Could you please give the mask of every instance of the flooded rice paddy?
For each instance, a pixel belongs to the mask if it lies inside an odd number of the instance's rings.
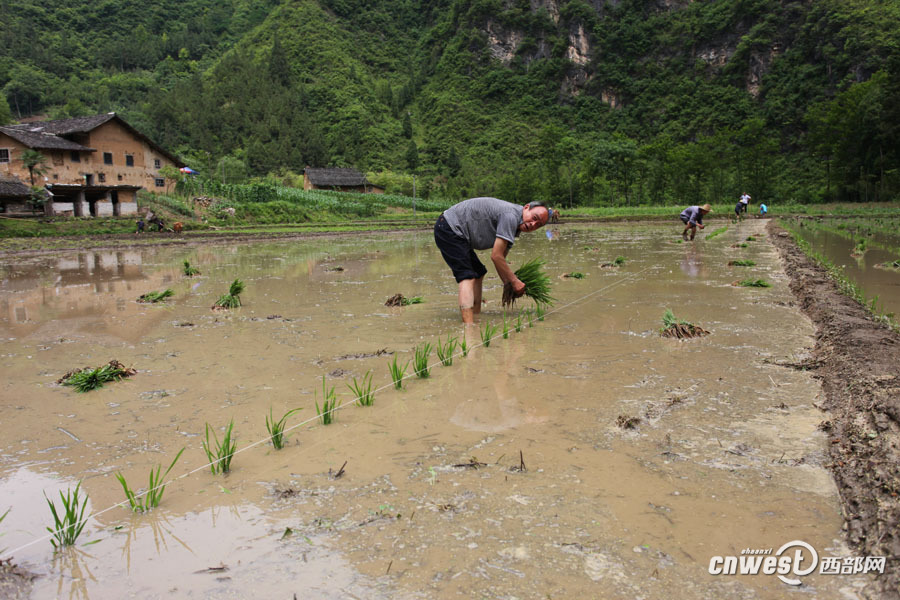
[[[824,556],[851,556],[841,541],[842,516],[835,486],[825,466],[827,436],[816,427],[829,416],[816,408],[820,386],[807,373],[775,364],[800,361],[812,344],[813,326],[795,305],[776,252],[765,239],[764,222],[749,220],[712,239],[678,244],[680,225],[563,226],[523,236],[509,255],[514,268],[531,257],[545,257],[558,302],[545,319],[503,338],[499,279],[489,269],[482,320],[502,325],[490,348],[459,324],[455,284],[428,232],[362,235],[228,246],[171,247],[11,258],[1,265],[0,512],[12,508],[0,527],[0,547],[35,574],[32,598],[471,598],[860,598],[865,576],[811,574],[796,588],[770,575],[710,576],[709,559],[804,540]],[[45,528],[53,523],[46,501],[79,482],[90,497],[91,519],[74,548],[54,553]],[[444,368],[431,353],[431,377],[405,379],[402,390],[393,390],[387,363],[409,361],[416,346],[449,335],[466,336],[472,350]],[[121,472],[135,489],[145,485],[150,468],[168,463],[184,448],[159,509],[133,516],[114,473]],[[55,382],[73,368],[103,365],[114,358],[138,370],[135,376],[82,395]],[[201,444],[207,422],[219,435],[233,418],[238,448],[229,475],[211,475]],[[658,336],[665,309],[712,332],[701,339],[678,341]],[[265,416],[295,408],[286,448],[277,452],[266,441]],[[240,310],[215,312],[209,308],[236,277],[247,283]],[[316,422],[323,377],[342,405],[332,426]],[[372,370],[376,392],[372,407],[356,407],[347,385]],[[164,306],[135,303],[139,295],[168,288],[176,293]],[[394,294],[424,297],[424,304],[388,309],[383,302]],[[748,277],[767,279],[771,288],[740,288],[731,284]],[[196,278],[180,274],[185,258],[203,272]],[[555,279],[574,270],[586,273],[585,279]],[[737,259],[753,260],[754,267],[727,267]],[[619,256],[627,259],[618,269],[602,266]]]

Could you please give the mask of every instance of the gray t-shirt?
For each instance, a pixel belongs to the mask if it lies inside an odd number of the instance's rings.
[[[518,226],[523,222],[521,206],[495,198],[487,197],[479,197],[460,202],[443,212],[444,218],[455,233],[467,240],[474,250],[483,250],[493,248],[495,242],[498,237],[507,241],[511,247],[514,243]]]

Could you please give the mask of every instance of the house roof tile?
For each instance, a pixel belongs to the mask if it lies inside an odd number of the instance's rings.
[[[92,152],[95,150],[72,141],[58,136],[52,133],[46,131],[39,125],[32,124],[26,127],[21,125],[13,126],[0,127],[0,131],[30,148],[39,149],[75,150]]]
[[[11,175],[0,175],[0,197],[23,197],[30,196],[31,192],[31,188],[16,177]]]
[[[311,183],[316,186],[362,186],[368,183],[364,174],[353,168],[306,168],[305,171]]]

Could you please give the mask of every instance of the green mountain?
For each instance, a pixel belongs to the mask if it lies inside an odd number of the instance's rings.
[[[455,198],[485,193],[521,202],[542,198],[557,204],[722,202],[745,191],[762,201],[891,200],[900,196],[900,5],[896,0],[439,0],[160,0],[149,5],[131,0],[19,0],[0,0],[0,83],[9,111],[0,98],[0,118],[17,119],[39,114],[59,117],[116,111],[163,146],[177,152],[203,173],[232,177],[298,174],[306,166],[356,166],[393,192],[407,188],[416,173],[419,193]]]

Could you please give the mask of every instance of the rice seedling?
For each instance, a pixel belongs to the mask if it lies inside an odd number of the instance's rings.
[[[404,366],[400,367],[397,361],[397,356],[395,355],[392,363],[389,363],[389,367],[392,379],[395,389],[402,389],[402,382],[410,361],[408,360]]]
[[[528,326],[529,328],[533,327],[534,314],[532,310],[530,308],[525,310],[525,315],[528,322]]]
[[[503,339],[508,339],[509,333],[509,323],[508,321],[506,312],[504,312],[503,318],[503,322],[502,335]]]
[[[448,333],[448,338],[446,342],[442,343],[439,337],[435,347],[437,355],[443,366],[452,366],[454,351],[457,345],[457,338],[453,337],[451,338]]]
[[[103,384],[112,381],[116,381],[134,374],[134,369],[126,368],[122,364],[115,360],[109,363],[100,367],[93,369],[88,368],[76,371],[66,375],[59,381],[64,385],[74,386],[76,392],[83,393],[103,387]]]
[[[563,277],[568,278],[578,279],[582,279],[586,277],[586,275],[582,272],[574,271],[576,272],[572,272],[564,274]]]
[[[851,253],[852,256],[862,256],[868,249],[868,242],[864,237],[855,245]]]
[[[183,274],[188,277],[201,274],[197,268],[193,267],[186,258],[183,262]]]
[[[717,229],[711,232],[707,235],[705,239],[708,240],[714,239],[714,238],[728,230],[728,225],[725,226]]]
[[[489,347],[492,339],[496,331],[497,327],[486,321],[484,329],[481,332],[481,336],[482,342],[485,347]]]
[[[324,425],[328,425],[334,422],[336,417],[337,401],[336,393],[333,385],[330,390],[326,388],[325,374],[322,377],[323,403],[320,408],[317,399],[315,403],[318,416]]]
[[[227,294],[223,295],[214,303],[213,308],[233,309],[241,306],[240,295],[243,291],[245,286],[243,282],[236,278],[232,283]]]
[[[84,513],[87,507],[87,494],[83,498],[79,495],[81,482],[79,482],[74,490],[64,493],[60,490],[59,494],[62,506],[59,512],[56,505],[44,494],[50,508],[54,521],[54,526],[45,528],[52,534],[51,543],[55,549],[74,544],[81,533],[86,523]]]
[[[748,279],[746,280],[742,280],[738,282],[739,286],[743,287],[766,288],[771,287],[771,284],[763,279]]]
[[[544,261],[537,259],[532,259],[515,271],[515,276],[525,284],[525,294],[534,300],[536,304],[552,305],[555,300],[550,294],[550,279],[543,270]],[[512,305],[516,299],[511,283],[505,283],[503,293],[502,303],[504,307]]]
[[[683,339],[707,335],[709,332],[687,321],[676,318],[671,309],[666,309],[662,318],[663,326],[660,330],[660,335],[664,337],[674,337],[679,339]]]
[[[160,477],[161,465],[150,471],[148,487],[146,491],[142,496],[138,496],[133,490],[131,490],[121,472],[117,472],[115,476],[122,486],[131,508],[133,512],[145,512],[157,507],[161,501],[166,486],[163,482],[186,448],[183,447],[176,456],[165,472]]]
[[[538,304],[535,308],[536,318],[537,316],[538,321],[544,321],[544,317],[546,313],[546,311],[542,306]]]
[[[515,325],[515,330],[518,334],[522,331],[523,321],[523,316],[521,312],[517,315],[517,317]]]
[[[755,266],[755,261],[751,260],[734,260],[727,262],[728,266],[739,266],[748,267]]]
[[[415,374],[420,378],[425,378],[429,377],[429,371],[428,360],[432,348],[431,344],[426,342],[422,347],[416,345],[414,363],[415,367]]]
[[[265,418],[266,428],[269,434],[272,443],[275,450],[281,450],[284,446],[284,432],[286,419],[292,414],[301,410],[301,408],[292,409],[287,412],[277,421],[274,418],[272,407],[270,405],[270,414]]]
[[[140,296],[136,301],[140,303],[155,303],[160,302],[174,295],[174,291],[171,289],[167,289],[163,291],[151,291]]]
[[[370,369],[363,377],[361,382],[357,382],[357,380],[354,376],[352,384],[346,384],[356,399],[356,403],[360,406],[372,406],[374,403],[374,392],[372,388],[372,377],[373,373]]]
[[[404,307],[405,306],[424,303],[423,297],[419,296],[408,298],[402,298],[401,303]]]
[[[212,474],[215,475],[221,472],[224,474],[230,472],[230,466],[236,447],[236,442],[233,438],[233,429],[234,421],[232,419],[226,429],[221,443],[213,430],[213,443],[210,443],[210,437],[211,427],[206,422],[206,439],[202,442],[202,446],[207,456]]]
[[[463,338],[459,343],[460,348],[464,357],[468,356],[469,348],[467,342],[465,338]]]
[[[626,259],[624,256],[617,256],[613,263],[616,266],[621,266],[625,263]]]

